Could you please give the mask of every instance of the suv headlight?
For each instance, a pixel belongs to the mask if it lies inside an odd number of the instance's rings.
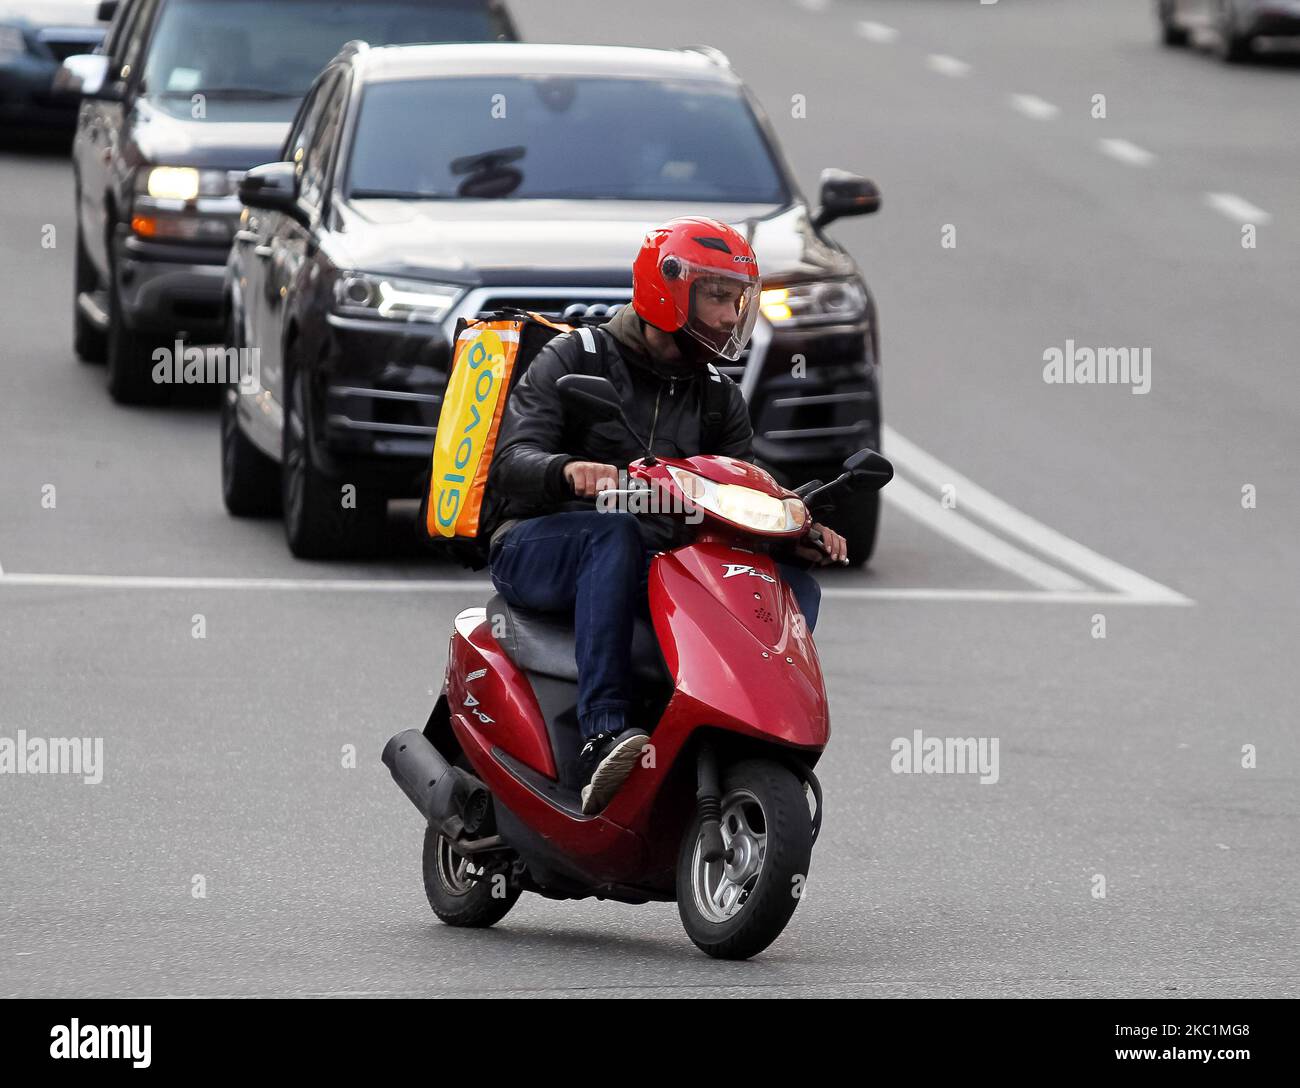
[[[453,285],[352,271],[342,273],[334,284],[334,311],[343,315],[399,321],[439,322],[445,317],[462,293],[462,289]]]
[[[775,325],[794,325],[858,321],[865,315],[867,302],[864,289],[856,279],[836,279],[791,284],[781,287],[762,290],[760,297],[760,309],[767,319]]]
[[[154,166],[141,168],[136,175],[135,191],[138,196],[145,196],[156,200],[183,203],[201,198],[233,196],[242,172],[210,169],[200,170],[196,168],[183,166]]]
[[[145,166],[136,171],[131,219],[132,232],[146,239],[222,244],[230,243],[238,219],[239,206],[235,196],[241,171],[205,170],[183,166]]]
[[[807,510],[802,501],[795,497],[783,499],[741,485],[720,483],[675,466],[668,466],[668,472],[683,494],[696,505],[733,523],[758,532],[769,533],[792,533],[802,530],[808,519]]]

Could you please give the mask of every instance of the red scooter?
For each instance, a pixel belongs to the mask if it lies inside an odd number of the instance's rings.
[[[881,455],[865,449],[847,460],[840,478],[787,491],[759,468],[729,457],[657,458],[650,453],[629,466],[628,504],[678,512],[698,526],[693,542],[653,556],[648,581],[650,623],[637,619],[632,651],[633,703],[629,720],[652,734],[638,765],[602,813],[582,815],[575,760],[580,747],[573,628],[567,617],[512,608],[499,596],[456,617],[443,691],[424,730],[408,729],[390,739],[381,758],[427,823],[423,856],[424,885],[433,912],[451,926],[489,926],[504,917],[524,890],[555,899],[601,898],[633,903],[676,900],[684,927],[695,944],[712,957],[743,960],[763,950],[782,932],[798,904],[823,815],[822,790],[813,770],[830,737],[827,697],[813,640],[768,548],[817,535],[812,516],[857,491],[880,489],[892,478],[892,467]],[[614,387],[603,377],[568,374],[557,383],[567,407],[597,421],[625,419]]]

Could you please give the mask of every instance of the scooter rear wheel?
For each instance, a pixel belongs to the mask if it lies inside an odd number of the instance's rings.
[[[422,865],[426,896],[432,909],[441,921],[452,926],[470,928],[484,928],[492,926],[507,914],[521,895],[521,888],[511,886],[504,875],[485,875],[483,868],[453,850],[449,840],[429,826],[425,831]],[[473,771],[467,759],[462,752],[453,763],[462,770]]]
[[[485,874],[482,868],[453,850],[449,840],[429,826],[425,833],[423,852],[423,877],[427,900],[441,922],[455,927],[486,928],[501,920],[511,909],[521,894],[520,889],[510,887],[505,875]]]
[[[679,913],[688,935],[701,950],[715,959],[747,959],[768,947],[782,932],[796,908],[808,874],[812,845],[812,823],[805,795],[797,776],[781,764],[765,760],[744,760],[724,770],[722,777],[722,837],[733,856],[730,861],[704,862],[700,821],[698,816],[690,823],[679,851],[676,882]]]

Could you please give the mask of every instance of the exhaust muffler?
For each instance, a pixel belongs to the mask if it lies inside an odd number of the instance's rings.
[[[449,764],[420,730],[412,728],[396,734],[386,744],[381,757],[395,782],[424,818],[453,842],[464,836],[475,838],[491,834],[494,824],[490,792],[476,777]]]

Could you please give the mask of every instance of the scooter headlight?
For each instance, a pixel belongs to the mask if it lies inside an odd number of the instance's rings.
[[[668,471],[674,482],[687,498],[703,509],[740,526],[762,533],[793,533],[802,529],[807,519],[807,510],[798,498],[781,499],[742,485],[719,483],[675,466],[669,466]]]

